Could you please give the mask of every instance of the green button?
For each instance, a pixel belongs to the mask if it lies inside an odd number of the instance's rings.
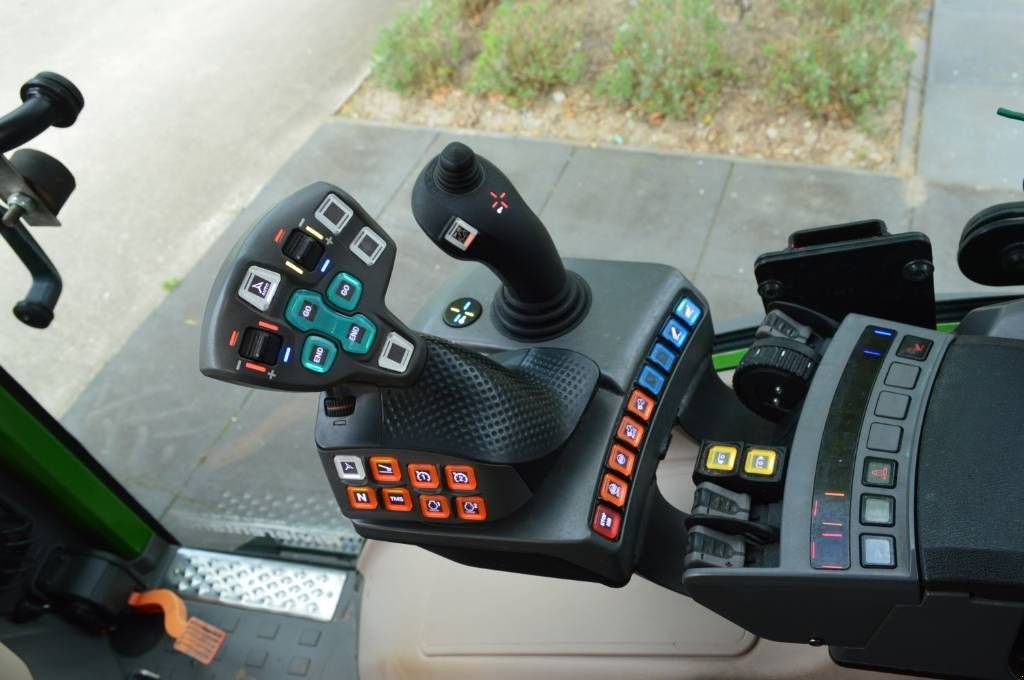
[[[304,332],[313,330],[317,330],[325,334],[330,334],[336,321],[336,315],[325,306],[319,294],[308,290],[297,290],[292,296],[286,308],[285,317],[288,322],[297,329]]]
[[[351,354],[366,355],[372,348],[376,333],[376,326],[366,317],[358,313],[347,322],[339,325],[336,329],[335,337],[340,341],[344,351]]]
[[[357,278],[343,271],[334,277],[327,289],[327,299],[334,306],[344,311],[354,311],[358,305],[362,292],[362,284]]]
[[[337,355],[337,348],[330,340],[316,335],[311,335],[306,340],[303,346],[301,363],[308,370],[318,373],[326,373],[331,369]]]

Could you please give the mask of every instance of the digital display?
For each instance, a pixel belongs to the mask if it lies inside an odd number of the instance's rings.
[[[874,327],[867,327],[860,336],[843,372],[827,417],[817,462],[812,497],[810,551],[811,567],[817,569],[848,569],[850,565],[850,526],[852,485],[858,444],[869,399],[886,354],[893,342],[892,335],[877,334]]]

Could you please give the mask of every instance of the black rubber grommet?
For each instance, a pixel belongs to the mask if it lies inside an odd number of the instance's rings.
[[[43,96],[50,100],[54,103],[54,118],[52,124],[56,127],[68,127],[73,124],[84,107],[84,98],[79,90],[70,80],[56,73],[43,71],[22,85],[20,92],[22,102],[34,96]]]
[[[566,270],[566,283],[560,295],[548,302],[537,304],[524,303],[516,299],[502,286],[497,292],[493,304],[493,313],[497,329],[510,338],[533,342],[547,340],[563,335],[577,326],[585,317],[591,302],[591,291],[585,280],[574,272]]]

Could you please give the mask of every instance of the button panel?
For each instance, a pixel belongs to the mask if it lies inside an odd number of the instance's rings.
[[[365,355],[372,349],[377,330],[376,325],[362,313],[349,316],[336,313],[325,305],[320,295],[313,291],[301,289],[293,293],[285,311],[285,317],[289,324],[302,332],[315,331],[332,338],[340,344],[343,351],[355,355]]]
[[[630,487],[641,459],[648,427],[653,424],[662,394],[668,385],[681,354],[703,316],[703,311],[694,294],[680,296],[656,328],[657,336],[637,372],[634,385],[628,392],[607,453],[602,473],[598,480],[590,528],[597,536],[610,541],[618,540],[628,507]],[[734,454],[734,461],[739,459],[737,449]]]

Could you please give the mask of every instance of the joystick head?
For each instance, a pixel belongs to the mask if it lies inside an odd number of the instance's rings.
[[[428,163],[417,179],[412,198],[412,212],[422,230],[444,251],[457,259],[478,261],[490,268],[503,282],[494,300],[494,317],[499,329],[517,339],[535,341],[562,335],[581,321],[589,305],[589,289],[580,277],[566,270],[546,228],[521,197],[512,183],[498,168],[464,144],[453,142]]]

